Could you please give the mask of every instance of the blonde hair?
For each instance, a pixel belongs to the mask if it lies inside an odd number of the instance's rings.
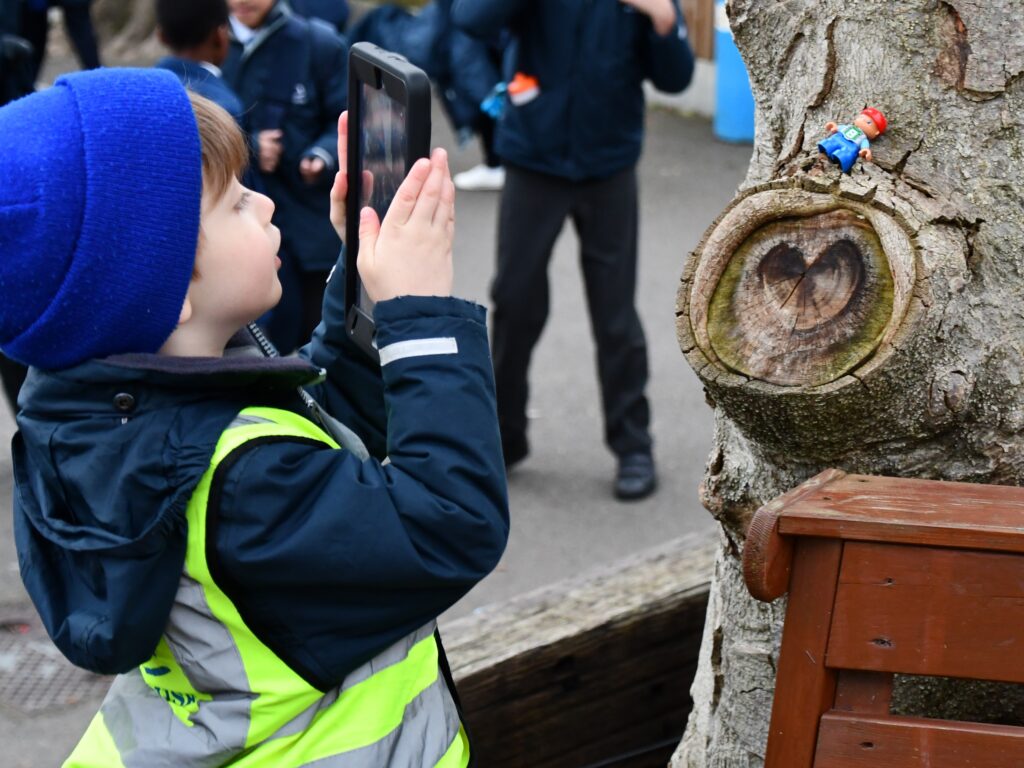
[[[211,100],[189,91],[189,97],[200,135],[204,192],[210,195],[211,201],[217,201],[226,193],[232,181],[239,178],[248,165],[250,157],[247,143],[243,134],[229,113]]]

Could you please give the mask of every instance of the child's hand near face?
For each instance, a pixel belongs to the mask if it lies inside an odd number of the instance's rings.
[[[404,295],[421,296],[450,296],[453,282],[452,247],[454,232],[454,213],[455,191],[448,165],[447,153],[442,149],[434,149],[431,158],[418,160],[399,188],[382,224],[372,208],[366,207],[361,210],[358,268],[364,286],[371,300],[378,302]]]
[[[378,302],[404,295],[429,296],[450,296],[453,282],[452,247],[454,231],[454,210],[455,190],[448,166],[447,153],[442,149],[435,149],[430,160],[422,159],[417,162],[399,188],[382,224],[372,208],[363,208],[360,219],[358,268],[362,282],[371,300]],[[348,114],[340,115],[338,147],[339,167],[331,193],[331,221],[340,238],[346,237],[347,155]],[[373,183],[369,177],[363,184]]]

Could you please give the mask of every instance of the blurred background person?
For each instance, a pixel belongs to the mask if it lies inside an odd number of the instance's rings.
[[[504,62],[508,99],[497,126],[496,149],[505,162],[506,179],[499,212],[497,271],[492,286],[492,333],[498,409],[506,466],[511,467],[529,454],[527,434],[528,368],[549,312],[548,265],[554,244],[567,218],[572,220],[580,241],[580,256],[597,359],[607,444],[618,460],[613,492],[618,499],[643,499],[657,487],[650,429],[647,344],[635,303],[638,236],[638,191],[636,165],[641,153],[645,116],[644,79],[663,91],[680,92],[689,84],[695,65],[678,0],[454,0],[451,12],[454,24],[486,41],[509,29],[512,39]]]
[[[0,0],[0,106],[30,93],[34,90],[34,51],[30,43],[20,36],[20,11],[19,0]]]
[[[54,7],[61,7],[66,31],[83,69],[93,69],[101,66],[97,41],[91,17],[91,0],[22,0],[21,32],[24,37],[30,42],[34,49],[33,69],[32,74],[33,80],[37,80],[45,57],[49,28],[49,8]]]
[[[171,51],[171,55],[161,59],[155,66],[174,72],[186,87],[218,104],[240,123],[242,119],[242,105],[239,98],[225,80],[221,68],[229,52],[229,13],[226,0],[156,0],[157,35],[161,42]]]
[[[337,258],[341,244],[329,219],[329,192],[338,168],[337,145],[337,120],[347,105],[348,42],[326,23],[298,16],[284,0],[229,0],[230,50],[223,69],[225,78],[242,100],[243,126],[255,143],[258,172],[264,189],[277,206],[273,221],[282,232],[282,298],[267,324],[268,335],[285,355],[307,341],[320,319],[326,279]]]
[[[317,18],[330,24],[341,34],[345,33],[350,14],[348,0],[289,0],[290,7],[298,14],[307,18]]]

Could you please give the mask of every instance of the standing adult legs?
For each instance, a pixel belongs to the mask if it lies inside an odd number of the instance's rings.
[[[69,37],[76,51],[83,69],[93,69],[101,67],[96,37],[90,14],[91,2],[64,2],[62,6],[66,29]]]
[[[533,349],[543,330],[549,312],[549,289],[547,269],[553,246],[568,213],[572,191],[572,182],[508,165],[499,214],[497,272],[492,285],[492,341],[498,413],[506,464],[511,465],[524,458],[528,450],[526,408],[529,390],[527,376]]]
[[[631,167],[608,178],[581,184],[572,213],[573,220],[580,238],[582,266],[591,323],[597,349],[597,362],[605,421],[605,441],[618,457],[639,454],[650,454],[652,442],[649,431],[650,409],[645,393],[648,376],[648,361],[646,341],[635,303],[638,224],[637,184],[635,168]]]
[[[47,9],[39,10],[30,7],[26,1],[21,3],[21,34],[33,47],[31,75],[33,82],[37,81],[45,55],[49,26]]]

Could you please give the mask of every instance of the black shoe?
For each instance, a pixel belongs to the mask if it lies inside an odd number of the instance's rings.
[[[628,454],[620,456],[614,490],[617,498],[623,500],[639,500],[651,495],[657,488],[657,478],[652,456],[648,453],[641,452]]]
[[[508,470],[525,459],[529,453],[529,444],[524,434],[516,437],[507,439],[503,436],[502,441],[502,445],[505,469]]]

